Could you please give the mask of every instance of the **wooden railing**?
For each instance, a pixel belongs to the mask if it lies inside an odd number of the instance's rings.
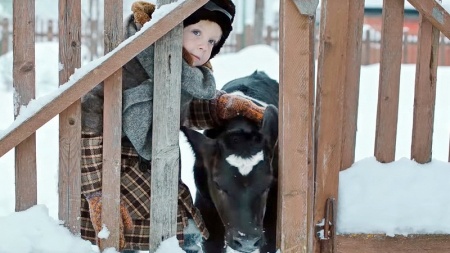
[[[105,147],[110,147],[104,152],[103,189],[103,221],[112,233],[103,245],[118,248],[118,239],[119,223],[118,206],[120,178],[120,169],[117,161],[120,157],[120,132],[116,129],[121,126],[121,85],[121,67],[148,46],[170,35],[172,30],[197,9],[207,2],[204,0],[191,0],[182,2],[160,19],[156,18],[131,40],[126,40],[117,47],[122,37],[122,11],[116,7],[123,5],[121,0],[109,1],[106,7],[105,32],[109,35],[105,39],[105,48],[112,51],[101,58],[82,67],[72,75],[73,71],[80,66],[80,2],[75,0],[60,1],[60,12],[62,19],[59,25],[60,59],[65,68],[60,73],[60,88],[45,98],[47,100],[28,104],[34,97],[34,63],[34,1],[28,1],[14,2],[14,32],[15,36],[13,77],[16,91],[15,98],[16,118],[13,124],[0,134],[0,157],[15,147],[16,159],[16,211],[27,209],[37,203],[36,156],[35,131],[55,116],[60,113],[59,217],[72,232],[79,233],[80,199],[80,139],[81,135],[80,110],[80,98],[102,81],[105,86],[105,103],[104,110],[105,120],[104,137]],[[176,214],[176,196],[167,195],[167,189],[152,189],[152,214],[151,221],[158,230],[152,230],[150,234],[151,249],[154,250],[162,240],[175,235],[176,217],[166,218],[167,214]],[[171,98],[178,98],[171,93],[169,98],[155,96],[154,106],[172,102]],[[173,163],[165,158],[157,157],[160,164],[153,167],[152,174],[161,171],[161,163]],[[166,128],[167,121],[154,122],[154,129]],[[173,182],[165,182],[164,185],[171,185],[177,189],[178,177],[171,177]],[[156,57],[163,59],[168,58],[166,52],[156,50]],[[165,89],[172,84],[167,77],[159,76],[165,80],[165,85],[160,85]],[[176,37],[175,42],[165,41],[159,43],[180,43],[182,37]],[[181,49],[179,55],[175,55],[172,60],[181,61]],[[172,134],[178,141],[178,130],[172,130]],[[173,205],[166,204],[168,199],[173,199]],[[171,1],[159,1],[160,6]],[[152,180],[161,180],[156,176],[152,175]],[[158,155],[159,149],[152,153]],[[155,80],[159,74],[155,71]],[[162,114],[169,114],[162,109]],[[159,16],[156,10],[154,17]]]

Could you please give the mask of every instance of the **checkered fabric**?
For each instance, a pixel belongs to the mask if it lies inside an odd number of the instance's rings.
[[[133,220],[133,230],[129,233],[125,233],[126,244],[125,248],[130,249],[137,249],[144,250],[148,249],[149,239],[150,196],[150,177],[151,173],[149,165],[144,171],[138,155],[134,149],[126,145],[122,145],[121,170],[121,189],[122,201],[126,206]],[[81,234],[82,238],[95,243],[95,232],[90,221],[89,208],[88,203],[83,195],[101,191],[102,144],[102,136],[95,136],[91,133],[83,132],[82,139],[82,192],[83,194],[81,202]],[[194,205],[192,201],[192,197],[187,186],[180,179],[179,183],[178,204],[177,227],[177,235],[180,245],[184,243],[183,230],[188,224],[188,219],[192,218],[204,238],[208,238],[209,234],[199,211]]]

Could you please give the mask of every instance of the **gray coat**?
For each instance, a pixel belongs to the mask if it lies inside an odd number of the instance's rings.
[[[130,141],[141,157],[151,161],[152,125],[152,121],[154,65],[154,45],[151,45],[122,67],[123,81],[122,136],[126,136]],[[189,104],[193,98],[202,99],[212,99],[216,93],[216,87],[214,78],[210,69],[206,67],[191,67],[182,59],[181,94],[181,113],[180,120],[182,120],[187,116]],[[103,130],[103,83],[93,89],[82,98],[82,131],[101,135]],[[126,38],[134,35],[137,31],[132,14],[125,23]]]

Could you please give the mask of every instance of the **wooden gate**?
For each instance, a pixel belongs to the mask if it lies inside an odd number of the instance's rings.
[[[336,213],[338,197],[339,172],[351,166],[354,161],[360,68],[363,9],[364,1],[356,0],[335,1],[331,0],[322,0],[319,54],[317,76],[317,94],[315,108],[315,125],[314,129],[315,155],[314,223],[319,236],[314,237],[315,244],[313,252],[341,252],[345,253],[358,252],[372,253],[379,252],[446,252],[450,247],[450,235],[413,235],[406,237],[388,237],[384,235],[336,235]],[[431,152],[436,90],[436,79],[440,33],[450,38],[450,15],[434,0],[408,0],[420,13],[420,26],[417,55],[413,129],[411,152],[411,159],[423,164],[431,161],[432,156]],[[402,57],[402,48],[404,0],[383,0],[383,22],[381,43],[378,103],[374,155],[378,161],[384,163],[394,161],[397,131],[400,73]]]

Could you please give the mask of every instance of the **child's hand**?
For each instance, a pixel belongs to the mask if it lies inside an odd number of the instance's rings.
[[[265,108],[257,105],[250,100],[237,95],[228,94],[224,94],[219,97],[217,104],[217,109],[218,117],[223,120],[227,120],[235,117],[241,115],[259,124],[263,118]]]
[[[133,11],[133,12],[135,23],[141,25],[141,26],[145,24],[146,22],[150,21],[152,17],[152,13],[153,13],[155,9],[155,5],[151,3],[143,1],[137,1],[132,4],[131,10]]]

